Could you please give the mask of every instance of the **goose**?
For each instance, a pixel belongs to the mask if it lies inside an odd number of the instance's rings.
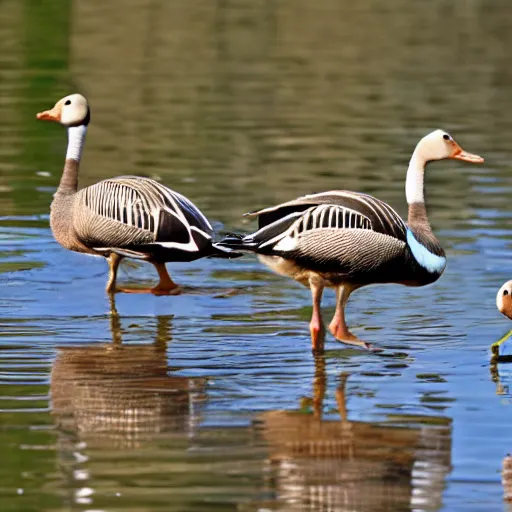
[[[503,360],[510,360],[512,357],[512,345],[511,341],[512,331],[508,331],[502,338],[491,345],[491,362],[494,363]],[[496,303],[498,311],[508,318],[512,320],[512,280],[509,280],[501,286],[496,297]]]
[[[345,320],[345,307],[352,292],[366,285],[382,283],[395,283],[410,286],[422,286],[435,282],[447,266],[445,253],[429,224],[424,198],[424,175],[426,165],[432,161],[450,158],[475,163],[484,162],[482,157],[464,151],[448,133],[442,130],[436,130],[422,138],[412,154],[406,177],[406,197],[408,205],[408,219],[407,223],[386,203],[368,194],[342,190],[336,190],[303,196],[289,202],[245,214],[259,218],[258,231],[245,236],[234,234],[228,235],[220,242],[222,246],[235,250],[256,253],[262,262],[279,274],[291,277],[303,285],[310,288],[313,308],[310,329],[313,352],[323,352],[324,346],[325,330],[321,315],[320,306],[324,287],[336,289],[336,310],[328,329],[337,340],[347,344],[371,349],[371,345],[350,333]]]
[[[496,304],[499,312],[510,319],[512,319],[512,280],[511,280],[504,283],[497,293]]]
[[[59,244],[69,250],[85,254],[106,257],[109,267],[109,275],[106,287],[108,294],[118,291],[131,292],[151,292],[157,295],[179,292],[179,287],[171,278],[164,263],[171,261],[189,262],[205,256],[237,257],[229,248],[219,247],[213,240],[213,229],[208,220],[193,203],[183,196],[152,179],[134,176],[121,176],[107,179],[85,188],[78,190],[78,173],[86,134],[91,118],[90,108],[85,97],[80,94],[72,94],[59,100],[52,109],[37,113],[37,119],[58,122],[67,128],[68,144],[62,176],[51,205],[50,224],[53,235]],[[116,287],[116,278],[119,265],[124,257],[145,260],[153,264],[159,274],[159,283],[153,288],[131,290]]]

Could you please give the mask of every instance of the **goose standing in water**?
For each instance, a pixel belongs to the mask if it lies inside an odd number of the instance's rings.
[[[58,101],[52,109],[37,114],[37,119],[58,122],[68,128],[68,145],[62,177],[51,206],[50,224],[54,238],[65,248],[77,252],[106,257],[110,270],[106,291],[147,292],[166,294],[177,291],[177,286],[167,272],[165,263],[171,261],[192,261],[205,256],[233,257],[238,255],[227,248],[220,247],[213,242],[213,230],[209,222],[196,206],[183,196],[152,179],[132,176],[122,176],[104,180],[94,185],[78,190],[78,171],[86,133],[90,119],[90,110],[86,99],[81,94],[73,94]],[[124,257],[146,260],[154,265],[161,279],[155,288],[138,290],[116,289],[116,277],[119,264]]]
[[[325,331],[320,310],[321,297],[325,287],[335,288],[337,299],[335,314],[328,328],[337,340],[347,344],[370,348],[371,345],[359,339],[349,331],[345,321],[345,307],[351,293],[362,286],[379,283],[396,283],[411,286],[422,286],[435,282],[444,271],[446,263],[445,253],[432,231],[428,221],[424,198],[424,172],[428,162],[450,158],[476,163],[484,162],[481,157],[464,151],[449,134],[438,129],[423,138],[417,145],[410,161],[406,181],[406,196],[409,207],[407,223],[386,203],[367,194],[338,190],[304,196],[289,202],[246,214],[258,217],[259,230],[247,236],[229,235],[220,243],[229,248],[257,253],[261,261],[280,274],[291,277],[311,289],[313,308],[310,329],[313,352],[323,351]]]
[[[491,362],[494,363],[504,360],[510,361],[512,357],[512,329],[502,337],[502,338],[491,345]],[[512,279],[503,284],[499,290],[496,297],[496,304],[499,311],[501,313],[508,318],[512,320]]]

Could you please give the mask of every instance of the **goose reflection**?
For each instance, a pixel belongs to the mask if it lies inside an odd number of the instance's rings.
[[[73,444],[80,440],[90,447],[137,448],[159,436],[174,432],[192,436],[198,423],[198,407],[203,400],[206,380],[171,375],[167,362],[167,345],[171,338],[171,316],[158,316],[154,344],[123,344],[120,318],[113,304],[110,322],[111,326],[112,343],[60,348],[51,372],[51,384],[52,410],[59,432]]]
[[[319,358],[316,363],[316,371],[312,398],[303,400],[301,411],[272,411],[261,415],[263,434],[270,447],[268,486],[278,502],[283,502],[297,510],[351,511],[355,510],[374,511],[436,510],[440,508],[445,478],[451,468],[451,419],[444,417],[399,416],[399,426],[349,420],[346,385],[348,374],[341,375],[336,392],[337,412],[340,420],[324,420],[322,411],[326,388],[325,359]],[[304,412],[305,407],[311,409],[309,415]]]
[[[498,395],[504,403],[512,403],[512,364],[508,363],[504,364],[497,364],[497,359],[493,359],[489,367],[491,378],[496,386],[496,395]]]
[[[496,386],[496,393],[505,404],[510,404],[512,401],[512,364],[507,364],[497,365],[498,358],[493,359],[491,359],[490,370],[492,380]],[[503,459],[502,464],[502,470],[501,474],[504,496],[504,500],[509,503],[512,503],[512,456],[509,452]],[[507,337],[510,337],[511,333],[507,333]],[[510,446],[510,451],[512,451],[512,446]],[[509,448],[505,446],[504,449]]]

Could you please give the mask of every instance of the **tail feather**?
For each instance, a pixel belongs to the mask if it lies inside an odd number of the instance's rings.
[[[217,243],[213,243],[211,253],[209,256],[214,257],[231,259],[236,258],[243,256],[243,253],[234,251],[230,246],[223,246],[222,241]]]
[[[228,233],[222,240],[214,245],[215,247],[233,251],[253,252],[257,249],[258,245],[251,236],[245,236],[240,234],[234,233]]]

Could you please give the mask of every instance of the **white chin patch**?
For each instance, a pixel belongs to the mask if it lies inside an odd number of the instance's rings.
[[[417,241],[412,232],[408,228],[407,233],[407,242],[412,253],[418,264],[431,273],[442,273],[446,266],[446,258],[432,253],[424,246]]]
[[[277,243],[273,248],[273,250],[277,251],[286,252],[295,250],[297,246],[297,239],[289,236],[286,236]]]

